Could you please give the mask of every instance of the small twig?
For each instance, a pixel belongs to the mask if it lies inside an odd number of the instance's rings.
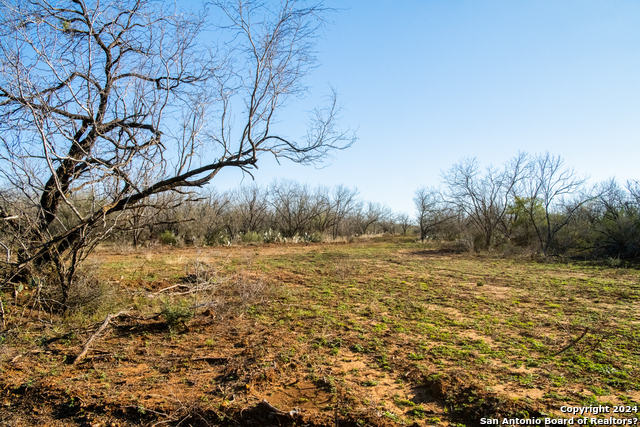
[[[595,350],[600,344],[600,343],[606,339],[608,339],[613,336],[616,335],[616,331],[608,331],[602,332],[601,330],[599,339],[591,346],[591,351]]]
[[[2,328],[4,329],[6,328],[5,315],[3,303],[1,297],[0,300],[0,312],[2,323]]]
[[[80,397],[78,396],[74,396],[74,398],[79,400],[81,403],[81,407],[82,407],[86,406],[86,402]]]
[[[126,406],[121,407],[124,408],[131,408],[136,409],[140,411],[142,411],[154,413],[158,415],[161,415],[165,417],[170,417],[170,415],[160,412],[155,411],[144,407],[139,405],[128,405]]]
[[[165,291],[169,290],[173,288],[180,287],[184,287],[189,288],[189,285],[179,284],[175,284],[177,285],[170,286],[162,289],[152,294],[155,295],[156,295]]]
[[[11,248],[3,243],[1,242],[0,241],[0,246],[2,246],[6,251],[6,264],[10,264],[11,260]],[[3,217],[4,220],[11,219],[15,219],[17,218],[15,215],[14,217],[4,218]]]
[[[224,362],[228,361],[228,358],[224,357],[210,356],[202,356],[200,357],[193,357],[189,360],[194,361],[209,360],[213,362]]]
[[[30,350],[25,353],[19,354],[12,359],[11,360],[11,361],[9,362],[14,363],[19,359],[24,356],[28,354],[37,354],[42,352],[42,350]]]
[[[585,329],[581,336],[578,339],[574,340],[567,346],[561,350],[554,354],[554,356],[556,356],[562,353],[571,348],[580,341],[584,338],[589,331],[589,327],[585,327]]]
[[[335,427],[339,427],[340,423],[340,407],[343,402],[344,390],[343,388],[339,386],[336,391],[336,401],[334,417]]]
[[[108,325],[112,319],[116,318],[121,315],[126,313],[130,310],[124,310],[116,314],[108,314],[102,324],[99,328],[87,341],[84,346],[82,351],[76,358],[73,363],[73,365],[77,365],[86,355],[90,347],[93,342],[99,335]]]

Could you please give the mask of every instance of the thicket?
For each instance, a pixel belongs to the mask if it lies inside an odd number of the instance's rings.
[[[293,181],[284,180],[264,187],[254,183],[223,192],[212,189],[197,195],[187,195],[175,194],[171,200],[134,210],[120,218],[120,224],[109,240],[117,244],[142,245],[155,242],[171,245],[221,245],[263,243],[284,243],[332,241],[344,241],[363,234],[396,233],[401,227],[395,214],[386,205],[360,200],[357,190],[341,185],[331,188],[324,186],[312,187]],[[159,205],[165,206],[158,210]]]
[[[460,250],[495,250],[510,254],[526,253],[545,257],[551,256],[580,257],[586,259],[604,259],[612,265],[619,265],[624,260],[635,260],[640,256],[640,182],[634,179],[622,184],[613,179],[591,186],[587,186],[587,177],[578,175],[573,168],[566,167],[563,159],[548,153],[533,155],[520,153],[501,167],[489,166],[482,170],[476,159],[465,158],[442,173],[442,180],[439,188],[421,188],[416,191],[414,200],[416,207],[419,232],[423,241],[427,238],[456,242],[450,247]]]
[[[614,179],[588,187],[585,179],[564,166],[563,160],[546,153],[538,156],[519,155],[501,169],[490,166],[482,171],[474,159],[464,159],[445,172],[439,188],[419,188],[414,195],[415,211],[412,215],[395,212],[386,205],[361,200],[356,188],[319,186],[314,188],[294,181],[276,181],[265,187],[254,183],[223,192],[210,190],[197,196],[177,195],[161,204],[165,208],[149,207],[130,211],[110,239],[113,243],[139,245],[157,242],[170,245],[217,245],[335,241],[347,241],[361,235],[394,234],[410,234],[422,241],[440,242],[444,247],[456,251],[497,251],[508,255],[525,254],[545,256],[564,256],[606,260],[613,265],[640,257],[640,182],[631,180],[622,185]]]

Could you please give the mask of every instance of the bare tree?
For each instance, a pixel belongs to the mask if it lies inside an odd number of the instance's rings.
[[[331,225],[333,239],[337,238],[341,231],[347,218],[356,210],[358,202],[358,189],[350,189],[341,184],[332,189],[329,196],[333,218],[333,222]]]
[[[317,207],[318,213],[314,219],[313,223],[310,228],[310,231],[317,232],[323,235],[332,225],[334,220],[330,198],[330,191],[328,187],[320,185],[314,189],[312,197],[315,199],[315,203]]]
[[[192,240],[196,241],[200,240],[207,245],[219,241],[224,228],[224,224],[225,214],[229,211],[231,204],[229,192],[219,192],[213,187],[199,193],[199,197],[198,201],[194,203],[192,210],[189,214],[189,218],[193,218],[195,220],[189,223],[188,231],[193,235]],[[184,240],[190,240],[188,237]]]
[[[599,185],[597,201],[589,206],[590,220],[591,226],[596,233],[594,241],[594,250],[600,255],[619,258],[636,258],[640,253],[640,199],[634,197],[632,182],[628,182],[626,188],[621,187],[614,178]]]
[[[173,214],[167,217],[166,212],[172,212],[181,207],[189,208],[193,206],[188,198],[176,193],[162,193],[151,196],[143,202],[137,203],[134,207],[127,210],[125,215],[122,215],[114,230],[126,233],[130,235],[134,246],[138,246],[146,233],[149,237],[153,234],[154,228],[161,227],[168,227],[173,226],[190,219],[177,218]]]
[[[198,11],[192,14],[177,9],[176,3],[145,0],[125,0],[91,3],[84,0],[63,0],[52,4],[46,0],[2,0],[0,9],[0,166],[2,186],[20,194],[20,204],[5,205],[2,212],[4,235],[17,236],[17,257],[8,261],[14,276],[30,264],[53,265],[65,300],[79,262],[86,257],[95,244],[108,235],[124,211],[132,209],[154,195],[207,185],[224,167],[236,167],[248,172],[256,166],[259,155],[265,153],[303,163],[321,162],[332,150],[348,147],[354,140],[354,135],[336,128],[340,107],[333,95],[327,107],[312,111],[308,131],[300,140],[288,139],[273,129],[278,111],[292,97],[304,93],[303,79],[317,63],[314,54],[315,39],[327,9],[318,4],[307,5],[285,0],[276,5],[248,0],[213,3],[228,20],[219,29],[227,40],[220,47],[203,45],[203,30],[208,28],[206,12]]]
[[[636,208],[640,208],[640,180],[628,180],[626,186],[626,188],[629,194],[630,203],[634,204]]]
[[[530,177],[526,183],[526,189],[527,211],[532,224],[535,230],[542,252],[546,256],[551,245],[558,232],[569,223],[578,210],[586,203],[595,197],[580,195],[573,197],[582,189],[587,178],[578,176],[574,169],[565,168],[563,158],[546,153],[535,156],[529,165],[530,171]],[[536,215],[538,205],[542,207],[542,215]]]
[[[319,200],[309,188],[308,185],[302,185],[293,181],[281,181],[272,183],[269,191],[271,203],[274,210],[277,224],[278,224],[283,236],[289,238],[302,235],[309,232],[312,224],[317,218],[321,211],[321,204]]]
[[[413,200],[416,208],[416,217],[420,231],[420,239],[423,244],[428,236],[428,234],[438,226],[448,221],[453,217],[453,213],[450,208],[446,206],[439,191],[435,188],[421,187],[416,192]]]
[[[406,213],[401,213],[396,216],[396,220],[402,231],[402,235],[406,235],[408,230],[412,225],[411,217]]]
[[[239,218],[240,224],[240,231],[244,233],[251,232],[258,232],[263,228],[269,213],[268,192],[257,184],[253,183],[249,185],[242,186],[234,192],[233,197],[236,201],[236,207],[235,211]]]
[[[338,185],[332,188],[320,187],[316,189],[315,197],[318,199],[321,211],[317,220],[317,230],[322,233],[330,231],[333,238],[337,238],[345,224],[345,219],[357,208],[357,197],[358,193],[357,189],[350,189],[343,185]]]
[[[389,207],[384,213],[378,221],[377,223],[381,229],[383,233],[388,233],[394,236],[397,228],[396,220],[396,216]]]
[[[391,215],[391,210],[385,205],[373,202],[366,202],[366,208],[361,207],[354,216],[355,221],[360,234],[366,234],[371,226],[387,217],[387,216]]]
[[[485,247],[490,248],[494,234],[500,227],[504,227],[504,220],[511,200],[514,196],[514,191],[525,175],[527,155],[523,153],[519,153],[505,165],[504,169],[500,170],[489,166],[482,175],[476,158],[466,158],[456,164],[442,175],[443,182],[446,186],[445,199],[450,205],[464,214],[483,234]]]

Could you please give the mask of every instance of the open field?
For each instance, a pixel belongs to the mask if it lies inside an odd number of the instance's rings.
[[[559,411],[561,406],[640,405],[640,271],[583,264],[552,264],[482,255],[454,254],[407,239],[390,237],[345,244],[277,245],[198,248],[165,247],[136,251],[101,248],[92,258],[102,289],[99,303],[58,318],[30,303],[25,311],[14,307],[10,298],[5,304],[8,319],[22,319],[22,326],[4,337],[0,349],[0,425],[275,425],[385,426],[390,425],[479,425],[481,418],[569,417]],[[131,309],[118,317],[92,345],[86,357],[76,365],[71,363],[107,314]],[[35,301],[32,288],[18,295],[25,301]],[[634,411],[614,417],[639,418]]]

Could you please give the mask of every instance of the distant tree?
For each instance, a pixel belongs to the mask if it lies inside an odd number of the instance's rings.
[[[340,233],[344,228],[346,219],[357,207],[358,202],[357,197],[358,193],[358,189],[350,189],[343,185],[338,185],[330,189],[326,187],[320,187],[316,189],[315,196],[318,200],[321,211],[317,221],[317,230],[321,233],[330,232],[334,239],[338,237]]]
[[[397,230],[396,215],[389,208],[380,219],[378,223],[383,233],[387,233],[395,236],[396,228]]]
[[[311,227],[311,231],[322,234],[326,233],[333,223],[334,219],[329,194],[330,191],[328,187],[320,185],[313,190],[313,196],[316,200],[318,207],[318,213]]]
[[[555,238],[560,230],[568,224],[580,208],[595,197],[578,194],[586,181],[587,177],[579,177],[573,168],[566,168],[561,157],[545,152],[534,157],[528,165],[529,176],[525,184],[525,192],[527,203],[526,209],[541,247],[542,252],[546,256]],[[542,210],[542,215],[536,214]]]
[[[626,188],[629,194],[629,197],[633,204],[634,203],[636,207],[640,207],[640,181],[638,180],[628,180],[627,183]]]
[[[412,221],[410,216],[405,213],[401,213],[396,216],[396,221],[400,227],[403,235],[406,235],[408,230],[412,225]]]
[[[294,181],[276,181],[270,186],[269,193],[270,202],[274,212],[276,224],[284,237],[290,238],[298,235],[300,236],[311,231],[311,227],[313,223],[321,213],[321,200],[315,197],[308,185],[302,185]]]
[[[599,194],[593,207],[592,227],[596,234],[594,245],[597,255],[620,258],[635,258],[640,256],[640,196],[637,180],[627,182],[626,188],[621,187],[615,180],[611,180],[600,185]]]
[[[454,209],[464,214],[483,234],[485,247],[489,248],[493,237],[496,231],[505,226],[504,221],[511,201],[515,196],[515,190],[525,176],[527,160],[527,154],[520,153],[504,165],[504,169],[497,169],[489,165],[482,174],[475,158],[464,158],[441,176],[445,186],[444,197],[446,202]]]
[[[415,192],[413,201],[416,209],[416,218],[420,232],[420,239],[423,244],[427,238],[429,233],[433,231],[436,227],[443,224],[453,218],[453,212],[444,202],[442,196],[436,188],[422,187]]]
[[[331,225],[332,232],[332,236],[334,239],[338,237],[344,225],[347,218],[357,209],[358,203],[358,189],[350,189],[341,184],[333,188],[329,196],[330,203],[332,214],[334,219]]]
[[[544,211],[540,202],[536,201],[533,202],[526,197],[516,196],[510,203],[510,205],[506,212],[505,223],[506,237],[510,239],[516,244],[522,246],[526,246],[538,240],[530,218],[532,210],[535,218],[540,218],[544,215]]]
[[[185,242],[201,242],[206,244],[219,243],[225,228],[225,223],[226,217],[231,207],[231,195],[227,192],[220,192],[213,188],[208,188],[198,193],[198,199],[186,202],[184,207],[186,211],[183,217],[191,221],[182,224],[187,225],[183,231]]]
[[[184,221],[176,216],[173,212],[179,208],[191,207],[190,199],[179,194],[175,193],[162,193],[149,197],[148,201],[136,204],[134,208],[126,210],[126,212],[117,223],[115,230],[129,234],[131,237],[131,243],[135,246],[140,245],[146,234],[148,238],[153,233],[154,228],[162,227],[168,229]]]
[[[242,186],[233,192],[233,196],[236,206],[235,213],[238,217],[240,225],[240,231],[244,233],[251,232],[259,232],[264,226],[269,213],[268,192],[264,189],[253,182],[252,184]]]
[[[364,207],[360,208],[354,217],[358,230],[360,234],[366,234],[372,225],[382,220],[386,217],[391,214],[390,209],[385,205],[373,202],[367,202]]]

